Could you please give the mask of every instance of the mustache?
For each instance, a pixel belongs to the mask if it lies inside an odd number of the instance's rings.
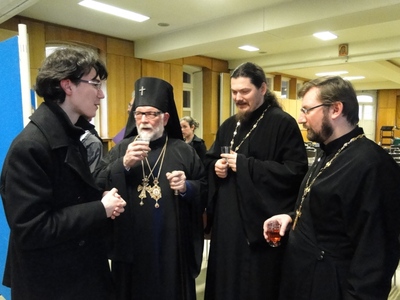
[[[248,104],[247,101],[243,100],[237,100],[236,103],[236,105],[243,105]]]
[[[152,126],[148,124],[140,124],[139,127],[139,129],[153,129],[153,126]]]

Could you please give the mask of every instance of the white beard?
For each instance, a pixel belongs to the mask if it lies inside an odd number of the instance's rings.
[[[138,129],[138,133],[140,137],[144,137],[149,138],[151,142],[152,141],[156,140],[162,136],[164,131],[164,117],[162,114],[158,125],[153,126],[149,124],[140,124],[137,129]]]

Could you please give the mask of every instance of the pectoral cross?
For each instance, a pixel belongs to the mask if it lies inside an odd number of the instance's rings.
[[[149,188],[148,185],[148,178],[146,177],[142,179],[142,185],[139,185],[137,189],[138,193],[139,191],[140,193],[138,197],[141,199],[140,204],[141,206],[144,205],[143,199],[146,198],[146,190],[147,192]]]
[[[296,211],[296,214],[292,229],[294,230],[298,221],[298,220],[300,217],[302,213],[301,212],[298,208]]]

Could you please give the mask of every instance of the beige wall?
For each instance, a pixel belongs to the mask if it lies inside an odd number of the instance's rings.
[[[218,108],[218,73],[223,72],[228,72],[228,62],[205,57],[189,57],[166,62],[161,62],[137,59],[134,55],[134,46],[133,42],[66,27],[46,23],[21,17],[14,17],[0,25],[4,32],[12,31],[11,36],[17,32],[19,23],[26,24],[29,38],[30,51],[31,81],[33,87],[38,70],[45,57],[45,47],[49,44],[60,44],[71,43],[89,46],[98,49],[101,57],[105,61],[109,74],[107,82],[108,117],[108,137],[113,137],[125,126],[127,119],[126,109],[134,87],[134,81],[143,76],[149,76],[158,77],[170,82],[174,87],[174,94],[179,115],[182,115],[183,105],[183,86],[182,77],[184,64],[203,67],[206,79],[203,87],[208,93],[205,106],[214,113],[205,113],[203,117],[203,127],[206,132],[211,132],[209,128],[214,128],[211,134],[207,134],[206,143],[211,145],[217,127],[215,123],[217,119],[212,117]],[[43,99],[39,99],[39,104]]]
[[[108,110],[108,137],[114,137],[125,125],[128,117],[126,112],[127,104],[130,100],[134,82],[142,76],[152,76],[162,78],[170,82],[173,86],[178,113],[182,116],[183,106],[183,84],[182,79],[183,65],[190,65],[202,67],[203,71],[203,137],[208,147],[213,143],[219,124],[219,73],[229,73],[227,61],[199,56],[189,57],[163,62],[144,60],[135,58],[133,42],[66,27],[46,23],[21,17],[14,17],[0,25],[0,29],[5,29],[6,35],[9,31],[17,32],[19,23],[26,24],[29,38],[30,52],[31,81],[33,85],[39,68],[45,56],[45,48],[47,44],[72,43],[90,46],[98,49],[101,57],[106,63],[109,73],[107,84]],[[382,125],[400,125],[400,90],[382,90],[378,92],[376,132],[376,141],[379,141],[379,130]],[[285,99],[281,101],[284,109],[297,119],[301,101]],[[275,74],[274,81],[274,89],[280,90],[281,74]],[[221,87],[225,95],[223,99],[229,99],[229,81],[226,81],[225,86]],[[297,80],[293,78],[290,81],[290,91],[294,91]],[[290,94],[289,97],[295,99],[296,94]],[[395,135],[400,137],[400,131],[396,131]],[[304,138],[306,132],[302,132]],[[223,105],[227,105],[226,100]]]

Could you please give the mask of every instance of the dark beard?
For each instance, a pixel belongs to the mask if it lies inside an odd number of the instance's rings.
[[[327,118],[327,117],[324,112],[324,116],[322,122],[322,127],[320,132],[318,133],[313,131],[308,134],[307,138],[311,141],[319,143],[323,143],[332,135],[333,131],[333,130],[332,126],[328,123]]]
[[[253,112],[249,112],[247,111],[245,112],[238,112],[235,117],[236,121],[238,121],[242,123],[243,122],[245,122],[250,119],[250,117],[252,113]]]

